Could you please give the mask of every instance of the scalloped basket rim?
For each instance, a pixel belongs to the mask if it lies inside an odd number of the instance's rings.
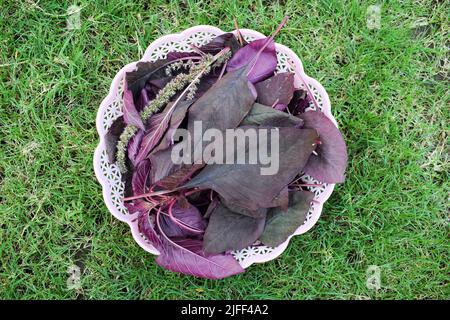
[[[97,112],[96,121],[96,126],[100,141],[94,152],[93,163],[95,175],[102,186],[102,192],[105,204],[112,215],[119,220],[127,223],[130,227],[133,238],[143,249],[152,254],[157,255],[160,253],[154,247],[143,239],[137,227],[136,219],[136,215],[125,215],[119,212],[110,199],[111,192],[109,183],[105,176],[102,172],[99,164],[104,147],[104,136],[106,131],[103,127],[103,115],[106,107],[115,99],[119,85],[124,73],[133,70],[138,62],[147,61],[151,61],[150,57],[154,50],[168,41],[179,41],[186,38],[190,35],[201,32],[211,32],[217,35],[227,33],[216,27],[205,25],[199,25],[187,29],[181,32],[162,36],[151,43],[147,48],[143,56],[140,60],[128,64],[121,68],[112,80],[108,94],[103,100]],[[254,263],[263,263],[274,259],[280,255],[287,247],[292,237],[309,231],[316,223],[320,217],[323,205],[331,195],[334,189],[335,184],[328,184],[325,189],[315,200],[319,202],[315,204],[314,210],[316,213],[300,227],[283,243],[270,252],[266,253],[258,258],[248,259],[239,263],[243,268],[247,268]],[[327,93],[321,84],[316,80],[308,76],[304,71],[302,62],[294,52],[289,48],[276,42],[276,49],[287,54],[292,61],[295,67],[295,73],[301,74],[307,83],[318,89],[323,100],[323,107],[322,111],[337,127],[337,123],[331,112],[330,100]],[[249,29],[239,29],[244,36],[249,36],[257,39],[265,37],[262,33]],[[237,34],[235,29],[232,33]]]

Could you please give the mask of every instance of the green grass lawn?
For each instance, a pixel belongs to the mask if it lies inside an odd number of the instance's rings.
[[[448,221],[449,205],[449,15],[449,1],[381,1],[381,29],[370,30],[366,25],[366,9],[373,1],[232,1],[105,1],[101,4],[81,0],[81,29],[70,31],[66,28],[66,5],[59,1],[5,1],[0,8],[0,298],[7,299],[230,299],[417,299],[450,298]],[[103,203],[101,188],[94,175],[91,159],[98,140],[95,124],[96,111],[117,71],[125,64],[140,59],[146,47],[157,37],[200,24],[214,25],[232,31],[234,15],[242,26],[270,34],[286,13],[292,18],[276,39],[293,49],[303,61],[307,73],[321,82],[329,93],[334,114],[346,139],[349,153],[349,165],[346,183],[338,186],[324,208],[322,218],[310,232],[294,239],[281,257],[265,264],[252,266],[243,274],[220,281],[203,280],[172,273],[157,266],[152,256],[141,249],[133,240],[127,225],[114,219]],[[366,288],[366,270],[372,264],[381,269],[381,288],[377,290]],[[67,289],[68,269],[73,263],[81,267],[81,290]]]

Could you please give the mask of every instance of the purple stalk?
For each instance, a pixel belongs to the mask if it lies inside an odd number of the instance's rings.
[[[275,39],[274,38],[279,32],[285,24],[287,21],[289,17],[287,16],[285,16],[285,17],[281,23],[277,28],[266,41],[263,47],[261,48],[253,59],[249,64],[248,66],[252,66],[250,68],[247,72],[247,76],[248,76],[255,66],[261,54],[266,48],[271,40]]]
[[[159,221],[161,209],[159,209],[156,214],[156,224],[162,236],[170,243],[176,247],[184,251],[186,251],[196,256],[200,259],[205,260],[217,266],[218,267],[223,269],[224,268],[220,265],[198,254],[183,247],[179,245],[173,241],[166,235],[162,229]]]
[[[175,217],[173,215],[173,207],[176,201],[176,199],[169,204],[168,213],[171,220],[176,224],[182,228],[195,233],[203,233],[203,231],[190,226],[181,221]]]

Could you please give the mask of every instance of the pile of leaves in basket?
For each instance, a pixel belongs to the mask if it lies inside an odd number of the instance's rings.
[[[163,267],[173,271],[200,277],[218,279],[245,271],[231,253],[253,244],[261,244],[274,247],[284,242],[304,222],[314,195],[305,188],[311,185],[302,181],[303,172],[324,183],[343,183],[347,160],[346,145],[337,127],[317,107],[315,111],[306,111],[309,105],[318,105],[301,75],[288,72],[275,73],[277,61],[274,38],[286,21],[287,17],[270,37],[248,42],[244,40],[238,29],[237,34],[227,33],[218,36],[202,47],[192,47],[192,52],[169,52],[166,58],[151,62],[138,62],[135,70],[124,75],[123,115],[114,121],[105,137],[109,161],[119,165],[125,185],[125,205],[131,214],[136,214],[140,231],[160,253],[155,261]],[[261,174],[264,163],[214,163],[203,157],[199,159],[192,151],[192,163],[173,163],[172,158],[174,150],[192,150],[192,145],[205,144],[194,132],[196,123],[201,123],[203,132],[211,128],[223,132],[228,129],[253,130],[258,133],[276,128],[278,163],[276,174]],[[191,134],[191,149],[185,149],[187,141],[174,139],[181,128]],[[295,77],[306,86],[301,89],[294,86]],[[244,145],[240,151],[248,155],[250,149]],[[269,139],[260,139],[258,143],[268,143]]]

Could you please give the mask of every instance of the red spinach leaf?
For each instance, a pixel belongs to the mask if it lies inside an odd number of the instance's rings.
[[[150,181],[149,180],[151,168],[151,165],[149,160],[143,160],[135,169],[132,179],[132,186],[134,195],[136,195],[143,194],[147,192],[146,188],[148,187]]]
[[[248,114],[241,123],[241,127],[243,125],[273,126],[274,127],[302,127],[303,122],[300,118],[290,115],[289,114],[261,104],[255,103]]]
[[[254,97],[250,89],[246,75],[245,67],[228,73],[221,79],[217,82],[201,97],[189,108],[188,129],[192,137],[194,137],[194,122],[201,122],[202,126],[202,135],[208,129],[212,128],[222,130],[232,128],[236,128],[249,111],[254,102]],[[202,143],[202,138],[199,134],[196,140],[192,141],[192,146],[197,149]],[[194,162],[200,159],[193,159]]]
[[[266,44],[267,41],[268,44],[261,53],[248,75],[248,79],[251,83],[255,83],[265,79],[274,73],[277,65],[277,58],[274,41],[270,38],[265,38],[257,40],[251,42],[237,51],[229,61],[227,65],[227,71],[230,72],[239,69],[252,63],[259,52]]]
[[[137,98],[148,81],[151,80],[165,78],[166,74],[165,69],[170,63],[170,61],[166,59],[161,59],[154,62],[138,62],[136,66],[136,70],[126,73],[126,82],[127,86],[132,93],[134,98]]]
[[[261,82],[254,84],[258,95],[257,100],[260,104],[271,106],[278,103],[279,104],[287,105],[291,100],[293,96],[294,90],[294,74],[289,72],[282,72],[284,73],[279,73],[268,79]]]
[[[274,208],[269,210],[265,224],[264,232],[262,234],[260,238],[261,242],[268,246],[275,247],[287,240],[287,238],[293,234],[296,230],[299,227],[303,224],[310,207],[310,204],[314,197],[313,193],[306,191],[298,191],[290,193],[289,198],[289,207],[286,212],[279,208]]]
[[[234,250],[240,250],[254,243],[259,237],[263,231],[265,222],[265,215],[261,218],[253,218],[233,212],[221,204],[219,204],[212,213],[203,239],[203,249],[206,254],[214,254]]]
[[[301,113],[304,113],[307,107],[308,108],[309,106],[311,101],[307,91],[300,89],[296,89],[298,90],[295,90],[292,98],[288,105],[288,109],[291,114],[295,116]]]
[[[325,183],[342,183],[345,179],[345,171],[347,164],[347,151],[345,142],[342,135],[339,130],[328,117],[326,117],[321,111],[309,111],[300,115],[304,122],[304,127],[314,129],[318,132],[320,143],[316,149],[317,154],[310,157],[303,171],[318,180]]]
[[[128,157],[133,165],[133,166],[137,166],[139,164],[136,160],[137,155],[138,155],[141,143],[145,133],[144,132],[143,130],[139,129],[137,133],[131,138],[128,144],[127,150],[128,152]]]
[[[186,201],[186,205],[181,205],[179,200],[177,203],[171,207],[169,207],[171,216],[169,215],[165,215],[161,217],[161,227],[166,235],[169,237],[176,237],[201,236],[204,232],[207,224],[206,222],[197,208]]]
[[[150,220],[151,217],[148,212],[140,212],[138,216],[138,229],[157,250],[161,250],[162,242],[154,227],[154,223]]]
[[[145,129],[141,118],[135,106],[132,92],[128,89],[127,85],[127,81],[126,80],[124,85],[123,100],[123,114],[124,120],[127,125],[132,125],[137,127],[143,130]]]
[[[220,254],[206,257],[202,249],[202,241],[197,239],[171,239],[164,234],[161,228],[158,214],[157,219],[158,229],[162,234],[161,254],[157,257],[156,262],[161,266],[169,270],[203,278],[214,279],[219,279],[244,272],[244,270],[231,254]]]
[[[259,208],[264,208],[271,207],[274,199],[295,177],[303,168],[315,147],[315,143],[318,137],[316,131],[311,129],[299,129],[292,127],[286,127],[284,128],[278,128],[279,132],[279,163],[278,172],[273,175],[261,175],[262,164],[214,164],[208,165],[199,173],[183,186],[183,188],[191,188],[212,189],[221,195],[227,202],[253,211]]]
[[[150,117],[146,125],[147,129],[146,132],[141,141],[139,151],[135,159],[135,162],[138,163],[145,159],[153,148],[158,144],[167,129],[170,120],[170,116],[165,113],[159,113]]]
[[[104,139],[105,141],[105,147],[109,162],[113,164],[116,160],[117,147],[117,143],[126,125],[123,119],[123,116],[122,116],[114,120],[112,124],[105,135]]]

